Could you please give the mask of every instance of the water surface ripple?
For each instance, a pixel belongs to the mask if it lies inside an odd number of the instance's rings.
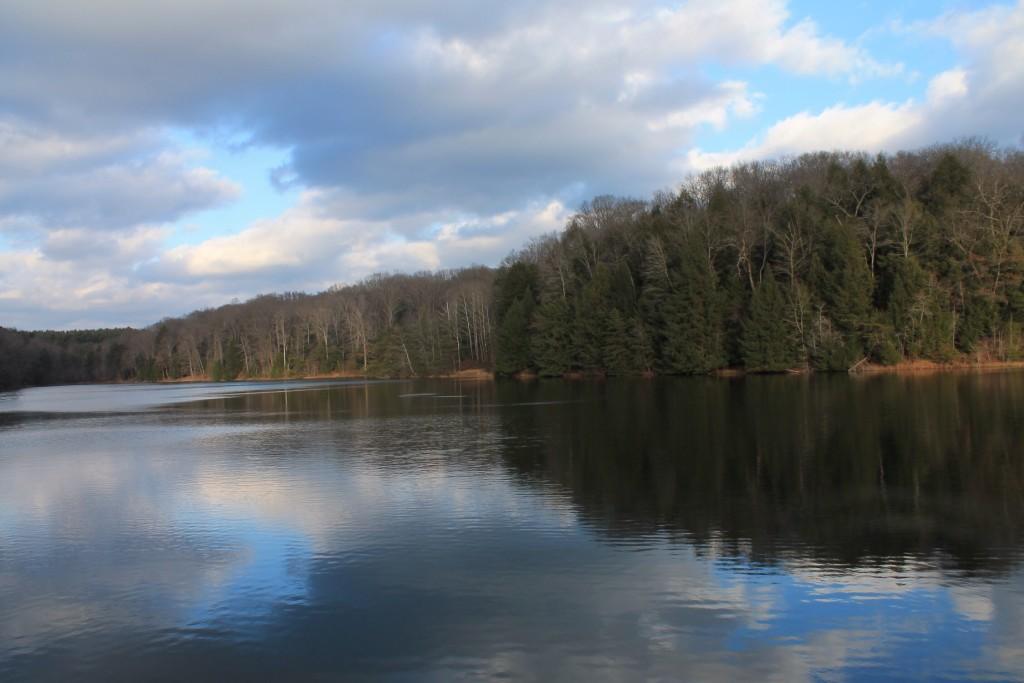
[[[510,678],[520,680],[1024,680],[1024,373],[926,377],[689,379],[647,381],[462,383],[452,381],[239,383],[162,386],[79,386],[26,390],[0,399],[0,680],[434,680]]]

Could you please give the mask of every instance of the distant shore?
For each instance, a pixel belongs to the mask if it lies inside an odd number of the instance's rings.
[[[944,373],[990,373],[1011,370],[1024,370],[1024,361],[970,361],[963,358],[947,362],[940,362],[924,360],[905,361],[891,365],[864,362],[851,369],[848,373],[815,371],[807,368],[795,368],[783,373],[748,373],[740,368],[724,368],[711,372],[708,376],[725,379],[734,379],[752,375],[811,375],[818,374],[837,375],[847,374],[854,377],[889,375],[917,376]],[[489,370],[475,368],[444,374],[405,378],[395,378],[371,376],[352,371],[283,377],[239,377],[232,381],[276,382],[330,380],[440,379],[477,382],[495,381],[497,375]],[[184,384],[216,382],[206,376],[186,376],[181,378],[156,380],[156,384]],[[557,378],[567,381],[605,379],[608,375],[597,373],[572,372]],[[537,373],[526,371],[510,376],[510,380],[531,381],[541,378]],[[103,384],[135,384],[144,382],[124,381],[93,382]],[[633,378],[651,379],[660,376],[653,373],[644,373]],[[2,391],[17,391],[16,387]],[[25,385],[19,389],[32,388]]]
[[[373,376],[351,371],[282,377],[238,377],[233,381],[290,381],[321,380],[337,380],[341,379],[352,380],[401,379],[454,379],[462,381],[490,381],[496,379],[493,372],[478,368],[443,374],[408,378],[394,378]],[[186,376],[181,378],[156,380],[161,384],[199,383],[216,381],[206,376]]]
[[[847,374],[854,376],[868,376],[889,374],[910,375],[975,372],[981,373],[1008,370],[1024,370],[1024,361],[970,361],[963,358],[947,362],[924,360],[905,361],[890,365],[865,362],[851,368]],[[452,379],[462,381],[493,381],[497,378],[494,372],[479,368],[473,368],[445,374],[406,378],[377,377],[350,371],[283,377],[239,377],[236,381],[292,381],[325,380],[426,379]],[[713,372],[709,375],[721,378],[735,378],[765,373],[748,373],[739,368],[724,368]],[[160,384],[196,383],[215,381],[205,376],[187,376],[182,378],[158,380]],[[558,378],[573,381],[606,378],[605,374],[595,373],[572,372]],[[523,371],[509,378],[521,381],[530,381],[540,378],[535,372]],[[819,373],[811,369],[795,368],[786,373],[775,374],[810,375]],[[648,379],[658,376],[652,372],[640,376]],[[840,373],[822,373],[823,374],[844,374]]]
[[[924,360],[905,361],[891,365],[885,365],[866,363],[850,372],[854,375],[893,374],[928,374],[950,372],[989,372],[1013,369],[1024,369],[1024,361],[972,361],[964,359],[960,359],[948,362],[939,362]]]

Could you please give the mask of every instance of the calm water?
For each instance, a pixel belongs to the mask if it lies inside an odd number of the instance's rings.
[[[1024,680],[1024,373],[911,378],[773,378],[517,384],[426,382],[67,387],[0,395],[0,680],[478,679],[579,680],[852,680],[929,679]]]

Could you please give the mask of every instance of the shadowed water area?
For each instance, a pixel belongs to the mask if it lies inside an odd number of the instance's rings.
[[[0,680],[156,680],[303,679],[758,680],[1024,679],[1024,372],[930,377],[681,379],[592,382],[460,383],[452,381],[56,387],[0,395]]]

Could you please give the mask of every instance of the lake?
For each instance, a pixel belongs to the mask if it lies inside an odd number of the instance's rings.
[[[315,382],[53,387],[0,395],[0,680],[481,680],[1024,680],[1024,373],[852,378],[841,376],[469,383],[451,381]]]

